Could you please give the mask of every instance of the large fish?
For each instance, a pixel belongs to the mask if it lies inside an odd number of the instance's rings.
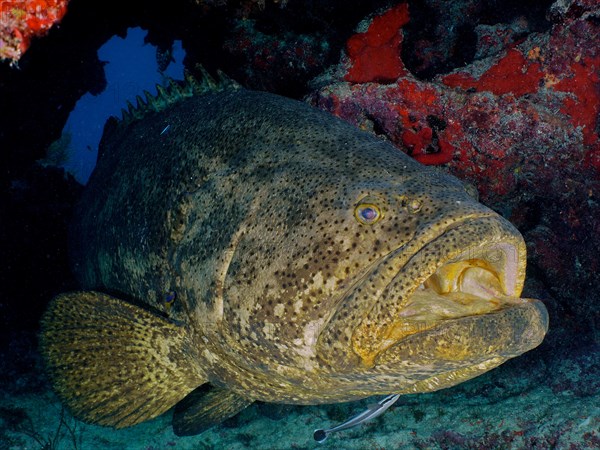
[[[117,427],[130,426],[159,415],[176,405],[173,426],[179,435],[196,434],[233,415],[256,400],[292,404],[317,404],[348,401],[378,394],[402,394],[434,391],[461,383],[537,346],[547,332],[548,316],[540,301],[519,298],[525,277],[526,247],[520,234],[509,222],[477,201],[471,190],[456,178],[417,163],[390,144],[303,103],[267,93],[244,90],[227,81],[207,88],[191,81],[183,88],[174,84],[125,113],[123,120],[110,119],[105,128],[99,161],[76,212],[72,233],[73,267],[84,291],[62,294],[52,301],[42,321],[41,347],[56,391],[75,416],[89,422]]]

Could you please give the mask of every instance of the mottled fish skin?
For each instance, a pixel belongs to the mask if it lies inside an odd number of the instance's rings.
[[[474,199],[459,180],[440,171],[420,165],[393,146],[342,121],[302,103],[269,94],[240,89],[190,98],[121,128],[109,123],[101,144],[102,155],[81,202],[73,230],[75,271],[84,288],[112,292],[166,314],[164,296],[176,292],[176,300],[169,307],[168,316],[191,332],[200,354],[197,363],[212,384],[229,388],[251,399],[286,403],[311,404],[353,400],[376,394],[423,392],[451,386],[486,371],[540,343],[548,326],[545,310],[539,301],[519,300],[525,273],[525,244],[513,225]],[[480,313],[438,320],[428,317],[416,321],[402,315],[412,295],[443,263],[464,259],[474,260],[474,272],[502,287],[503,304]],[[361,223],[356,214],[357,205],[374,205],[382,217],[373,224]],[[501,263],[489,255],[501,251]]]

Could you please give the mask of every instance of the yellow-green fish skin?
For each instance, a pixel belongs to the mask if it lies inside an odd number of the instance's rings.
[[[196,363],[209,382],[253,400],[302,404],[329,403],[357,399],[376,394],[422,392],[448,387],[484,372],[540,344],[549,322],[544,306],[536,300],[519,299],[525,276],[526,249],[520,234],[509,222],[474,199],[461,181],[439,170],[421,165],[386,142],[305,104],[270,94],[239,89],[184,99],[168,108],[122,126],[108,125],[101,144],[102,154],[77,211],[73,231],[74,270],[84,288],[108,292],[163,315],[186,329],[199,351]],[[177,299],[165,308],[165,295],[175,292]]]

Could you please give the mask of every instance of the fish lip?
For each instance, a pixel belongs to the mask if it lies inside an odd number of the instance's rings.
[[[521,299],[521,302],[510,307],[479,315],[469,315],[443,321],[436,326],[400,340],[376,356],[375,365],[380,367],[388,365],[393,366],[397,360],[403,358],[403,354],[415,353],[424,362],[429,361],[433,362],[443,360],[458,367],[467,368],[472,367],[494,358],[508,359],[519,355],[540,345],[549,327],[549,318],[547,309],[541,301],[533,299]],[[462,347],[473,354],[467,359],[458,358],[447,348]],[[476,350],[470,349],[471,345],[464,343],[464,336],[477,339],[473,345]]]

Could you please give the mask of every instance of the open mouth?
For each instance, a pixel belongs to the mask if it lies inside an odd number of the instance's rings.
[[[521,280],[519,262],[520,258],[519,251],[515,245],[505,242],[487,244],[477,248],[466,250],[456,257],[439,265],[433,273],[424,275],[425,280],[410,294],[399,312],[395,322],[386,334],[385,339],[390,343],[412,334],[429,329],[444,321],[469,316],[488,314],[526,301],[519,298],[521,287]]]
[[[446,373],[449,378],[443,382],[449,386],[483,372],[482,363],[497,365],[508,358],[516,356],[537,346],[542,340],[548,327],[548,315],[542,303],[536,300],[520,298],[525,272],[525,246],[520,236],[497,233],[496,238],[464,247],[459,251],[446,253],[447,258],[439,257],[439,263],[430,266],[417,258],[431,255],[431,246],[435,246],[435,240],[414,255],[416,268],[431,267],[418,275],[411,291],[406,291],[404,299],[386,327],[380,328],[380,344],[369,353],[361,354],[368,367],[378,366],[380,370],[392,370],[406,360],[417,366],[417,373],[434,384],[423,389],[436,389],[441,379],[438,373]],[[448,236],[441,236],[441,247],[448,248]]]
[[[502,308],[505,303],[514,303],[514,299],[517,280],[517,251],[511,244],[502,243],[489,245],[475,251],[468,250],[452,261],[445,263],[423,282],[410,297],[400,313],[401,317],[414,320],[438,320],[462,317],[466,315],[483,314]]]

